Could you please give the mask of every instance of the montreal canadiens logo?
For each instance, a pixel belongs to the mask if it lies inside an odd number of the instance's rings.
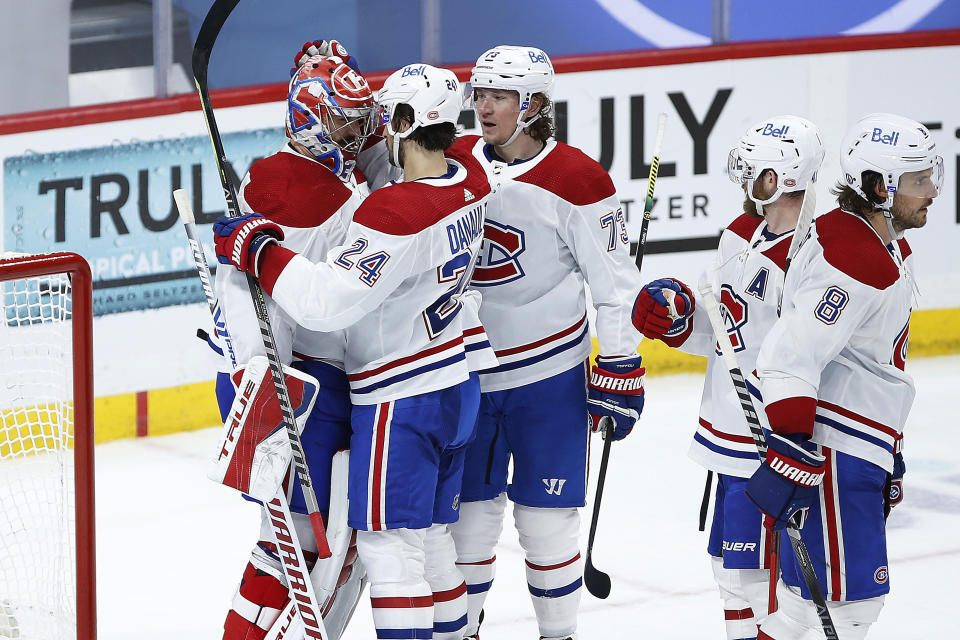
[[[893,353],[892,362],[898,369],[905,370],[905,362],[907,355],[909,343],[909,321],[900,331],[895,341]]]
[[[748,310],[747,303],[728,285],[723,285],[721,289],[720,304],[721,313],[735,353],[745,349],[741,331],[748,320]],[[720,354],[719,347],[716,352]]]
[[[883,584],[887,582],[888,578],[888,570],[887,566],[882,566],[877,568],[874,574],[874,579],[877,584]]]
[[[901,496],[901,489],[899,485],[895,484],[891,484],[888,493],[889,501],[892,503],[899,501]]]
[[[473,286],[493,286],[508,283],[518,279],[525,275],[519,260],[520,255],[525,251],[525,238],[523,230],[487,219],[484,226],[484,236],[472,280]]]

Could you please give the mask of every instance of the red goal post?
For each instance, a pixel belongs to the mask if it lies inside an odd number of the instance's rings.
[[[96,638],[92,304],[91,269],[83,257],[70,252],[38,255],[0,254],[0,475],[0,637],[91,640]]]

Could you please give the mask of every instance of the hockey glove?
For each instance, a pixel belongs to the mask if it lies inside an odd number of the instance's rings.
[[[359,73],[359,69],[355,58],[350,55],[342,44],[336,40],[317,40],[306,42],[302,47],[294,56],[294,61],[295,65],[290,71],[292,77],[296,72],[309,58],[317,55],[327,57],[338,57],[345,63]]]
[[[884,491],[884,514],[886,519],[889,515],[891,510],[901,502],[903,497],[903,490],[902,485],[905,472],[905,464],[901,453],[897,452],[894,456],[893,472],[887,475],[887,478]]]
[[[621,440],[629,434],[641,414],[644,404],[644,394],[643,379],[645,368],[641,366],[641,357],[614,358],[599,356],[590,376],[587,404],[593,432],[600,429],[600,417],[610,417],[614,423],[613,440]]]
[[[784,437],[772,432],[767,439],[768,450],[765,463],[758,468],[747,482],[746,495],[767,515],[774,519],[774,530],[783,529],[798,511],[805,510],[812,506],[816,498],[818,489],[824,477],[824,457],[801,447],[802,436],[795,434]],[[801,513],[799,523],[801,527],[803,518]]]
[[[213,228],[216,252],[218,261],[223,264],[231,264],[241,271],[248,272],[259,278],[259,262],[263,249],[270,244],[284,239],[284,233],[280,226],[257,213],[250,213],[234,218],[222,216],[215,221]]]
[[[689,333],[690,319],[695,309],[695,299],[693,293],[684,283],[672,278],[654,280],[643,288],[635,301],[632,318],[635,328],[647,337],[662,340],[670,346],[677,346],[683,343]]]

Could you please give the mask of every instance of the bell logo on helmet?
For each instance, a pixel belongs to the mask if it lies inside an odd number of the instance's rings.
[[[418,66],[409,66],[404,68],[401,74],[401,78],[412,76],[422,76],[425,70],[425,65],[420,65]]]
[[[778,128],[773,126],[771,123],[767,123],[762,130],[761,135],[765,136],[769,136],[777,138],[783,138],[787,133],[789,129],[788,124]]]
[[[538,51],[532,50],[528,50],[528,55],[530,59],[531,63],[546,63],[547,59],[544,53]]]
[[[881,128],[877,127],[872,129],[872,134],[870,140],[872,142],[878,142],[881,144],[896,146],[900,136],[899,132],[895,131],[885,134]]]

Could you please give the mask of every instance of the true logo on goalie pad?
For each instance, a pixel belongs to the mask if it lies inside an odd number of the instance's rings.
[[[269,366],[265,357],[258,356],[251,359],[247,366],[236,371],[233,378],[238,390],[224,425],[224,433],[208,473],[212,480],[227,485],[262,501],[271,499],[282,482],[292,456],[288,435],[283,425],[283,418]],[[283,367],[297,428],[301,432],[316,399],[318,384],[315,378],[292,368]]]

